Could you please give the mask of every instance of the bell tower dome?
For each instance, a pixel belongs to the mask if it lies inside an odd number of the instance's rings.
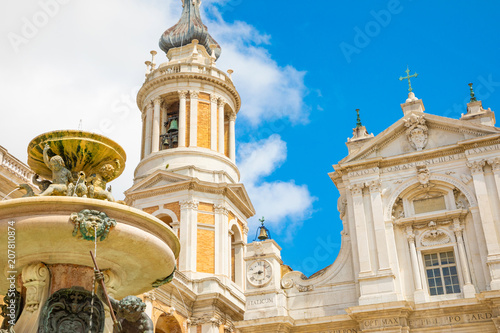
[[[254,209],[243,184],[239,183],[240,176],[235,161],[235,120],[241,104],[240,97],[231,79],[232,70],[225,73],[216,67],[216,62],[221,53],[221,48],[209,33],[200,16],[200,0],[184,0],[180,21],[161,35],[159,46],[166,55],[165,63],[155,64],[156,51],[152,51],[152,60],[147,62],[146,79],[137,95],[137,103],[142,115],[142,139],[141,160],[135,170],[134,185],[125,192],[127,204],[143,210],[157,217],[172,228],[179,238],[181,246],[174,282],[161,287],[166,294],[172,295],[171,305],[185,312],[180,314],[197,325],[204,332],[219,322],[220,313],[224,313],[226,326],[235,321],[242,320],[244,309],[245,272],[244,257],[248,230],[247,219],[255,214]],[[191,301],[193,297],[198,301],[190,307]],[[208,313],[210,321],[204,323]]]

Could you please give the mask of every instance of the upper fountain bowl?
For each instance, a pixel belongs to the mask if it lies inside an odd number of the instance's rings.
[[[32,170],[42,177],[50,179],[52,176],[52,171],[45,165],[43,157],[43,152],[45,145],[49,145],[50,149],[48,154],[53,156],[58,155],[63,158],[66,168],[74,173],[78,173],[82,171],[87,175],[95,174],[104,165],[114,161],[118,161],[122,167],[113,176],[109,181],[116,178],[123,172],[126,159],[126,153],[122,147],[112,140],[99,134],[75,130],[58,130],[42,134],[34,138],[30,143],[28,147],[28,164]]]

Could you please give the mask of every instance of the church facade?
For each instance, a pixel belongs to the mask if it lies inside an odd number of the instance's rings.
[[[308,278],[298,271],[292,271],[281,261],[280,246],[272,239],[247,243],[247,219],[256,214],[235,163],[235,121],[242,102],[231,77],[232,71],[224,72],[215,67],[222,50],[200,19],[200,0],[183,1],[183,15],[177,24],[163,33],[159,43],[169,61],[156,65],[154,52],[152,61],[147,62],[146,78],[137,96],[137,104],[142,116],[141,161],[135,170],[134,185],[125,192],[127,204],[153,215],[171,227],[180,240],[181,248],[174,280],[142,296],[157,333],[294,332],[349,333],[370,332],[500,332],[500,129],[495,127],[495,114],[472,95],[466,113],[458,120],[426,113],[423,102],[411,92],[401,107],[403,117],[377,136],[370,135],[359,119],[347,144],[348,154],[329,175],[340,193],[338,208],[343,225],[341,251],[332,264]],[[30,183],[34,173],[0,146],[0,194],[5,197],[21,183]],[[9,198],[22,195],[15,191]]]

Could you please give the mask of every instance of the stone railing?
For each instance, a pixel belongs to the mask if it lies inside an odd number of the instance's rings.
[[[7,150],[0,146],[0,166],[6,169],[11,173],[21,179],[27,183],[31,183],[34,172],[26,165],[10,154],[9,154]]]
[[[197,73],[201,74],[210,75],[219,79],[227,82],[232,84],[232,81],[228,75],[222,71],[214,67],[195,63],[182,63],[178,64],[166,65],[161,65],[147,76],[146,82],[154,79],[160,76],[165,75],[179,73]]]

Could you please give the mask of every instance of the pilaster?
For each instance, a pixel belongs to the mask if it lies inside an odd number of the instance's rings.
[[[180,201],[181,214],[180,229],[180,240],[182,251],[180,252],[179,259],[179,270],[185,273],[192,273],[196,272],[197,242],[197,217],[198,201],[191,199]]]
[[[225,145],[224,138],[224,107],[226,103],[224,99],[220,98],[218,101],[218,149],[219,153],[224,154]]]
[[[228,228],[228,211],[224,204],[218,204],[214,206],[215,218],[215,235],[216,233],[215,251],[216,255],[215,260],[215,275],[223,275],[229,277],[228,256],[230,259],[230,249],[227,248],[227,236],[229,231]]]
[[[187,91],[178,91],[179,97],[179,122],[178,143],[178,147],[185,147],[186,145],[186,128],[187,124],[186,117],[186,99]]]
[[[236,114],[232,112],[229,116],[229,157],[234,163],[235,161],[235,126]]]
[[[147,156],[151,154],[152,135],[153,117],[153,106],[152,101],[148,101],[146,107],[146,128],[145,149],[145,156]]]
[[[479,208],[481,223],[486,241],[488,264],[490,270],[491,280],[491,289],[495,290],[500,289],[500,244],[492,213],[490,199],[487,190],[483,168],[485,164],[485,160],[478,160],[467,163],[473,177],[473,181]]]
[[[377,252],[379,264],[379,270],[392,272],[390,265],[389,259],[388,246],[389,246],[388,241],[386,235],[385,225],[383,215],[383,207],[380,190],[381,184],[379,180],[375,180],[366,183],[366,186],[369,188],[371,203],[374,225],[375,235],[377,246]],[[395,244],[391,244],[393,249],[395,249]]]
[[[421,274],[420,267],[418,263],[418,256],[415,243],[415,234],[412,226],[407,226],[405,230],[410,252],[412,270],[413,274],[414,287],[415,287],[414,299],[416,303],[422,303],[426,301],[426,293],[423,291],[422,286]]]
[[[454,221],[453,230],[455,234],[457,242],[459,258],[462,270],[462,274],[464,281],[463,293],[465,298],[471,298],[475,297],[475,292],[476,294],[475,288],[472,283],[469,266],[467,258],[463,237],[463,232],[464,228],[458,218],[455,218]]]
[[[152,153],[157,152],[159,151],[160,137],[160,119],[161,107],[163,100],[161,97],[156,97],[153,101],[154,107],[154,111],[152,129],[152,150],[151,148]]]
[[[199,92],[197,91],[190,91],[190,137],[189,141],[190,147],[196,147],[197,145],[197,134],[198,112],[198,98]]]
[[[211,110],[210,117],[211,127],[210,125],[211,130],[210,134],[211,138],[210,140],[211,144],[211,150],[216,151],[217,151],[217,134],[218,136],[217,127],[217,105],[219,97],[216,95],[212,95],[210,100],[211,102]]]

